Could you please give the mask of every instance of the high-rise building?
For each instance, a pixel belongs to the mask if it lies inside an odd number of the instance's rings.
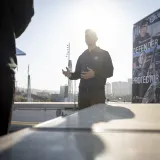
[[[128,79],[128,82],[123,82],[121,81],[117,82],[113,82],[112,85],[112,94],[115,96],[121,96],[132,95],[132,79]]]
[[[66,85],[62,86],[60,86],[60,95],[58,95],[62,98],[67,98],[68,96],[68,86]]]
[[[128,94],[131,95],[132,95],[132,79],[128,79]]]
[[[128,95],[128,82],[124,82],[120,81],[118,82],[113,82],[112,85],[112,94],[115,96],[123,96]]]
[[[105,86],[105,91],[106,95],[111,95],[111,85],[108,81]]]

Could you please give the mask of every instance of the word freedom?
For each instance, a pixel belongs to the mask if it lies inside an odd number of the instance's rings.
[[[157,75],[149,75],[149,76],[135,77],[133,79],[133,83],[136,84],[142,84],[142,83],[146,84],[156,82],[156,80],[160,77]]]
[[[152,40],[146,43],[135,48],[134,49],[134,53],[142,53],[142,52],[147,50],[151,48],[155,48],[154,47],[158,46],[158,39],[153,40],[152,38]]]

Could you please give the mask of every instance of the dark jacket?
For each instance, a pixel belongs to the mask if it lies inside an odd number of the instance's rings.
[[[31,19],[31,18],[34,14],[33,4],[33,0],[1,0],[0,3],[0,70],[2,70],[6,68],[16,68],[17,64],[16,51],[15,42],[15,38],[17,38],[24,32],[28,25]]]
[[[77,62],[75,71],[72,75],[70,79],[72,80],[76,80],[80,78],[80,86],[79,84],[80,89],[83,88],[93,89],[100,88],[104,88],[104,87],[106,83],[106,79],[113,76],[113,70],[114,70],[111,58],[108,52],[99,48],[100,47],[96,47],[93,51],[89,52],[88,50],[84,51],[79,57]],[[86,71],[87,71],[87,67],[91,69],[95,72],[95,77],[87,80],[81,78],[81,72]]]

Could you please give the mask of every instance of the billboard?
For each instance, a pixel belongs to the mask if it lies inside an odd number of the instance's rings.
[[[160,9],[159,9],[135,24],[134,23],[133,32],[133,51],[132,82],[132,102],[135,103],[159,103],[160,101]]]

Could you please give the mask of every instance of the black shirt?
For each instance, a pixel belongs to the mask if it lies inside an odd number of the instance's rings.
[[[108,52],[99,48],[100,47],[96,47],[95,49],[90,52],[89,51],[88,49],[81,54],[78,59],[76,66],[75,72],[73,74],[72,72],[72,77],[69,79],[76,80],[80,78],[80,83],[79,87],[82,88],[97,88],[104,87],[106,83],[106,79],[113,76],[113,70],[114,70],[111,58]],[[86,80],[81,78],[81,73],[84,71],[88,71],[87,67],[91,69],[95,72],[95,77]]]
[[[15,47],[15,41],[13,29],[11,15],[11,9],[8,0],[1,0],[1,4],[0,21],[0,69],[2,69],[2,70],[7,67],[14,68],[15,68],[17,63]]]

